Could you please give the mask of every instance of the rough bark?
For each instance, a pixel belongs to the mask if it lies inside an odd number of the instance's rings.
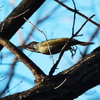
[[[80,61],[76,64],[70,68],[62,72],[55,76],[45,78],[45,79],[42,84],[37,85],[34,87],[26,91],[19,93],[8,96],[1,99],[0,100],[72,100],[77,97],[83,93],[87,90],[99,84],[100,82],[100,47],[99,47],[96,49],[90,54],[85,57]],[[61,84],[62,82],[62,86]]]

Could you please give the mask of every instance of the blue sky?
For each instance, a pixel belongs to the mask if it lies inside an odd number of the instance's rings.
[[[73,13],[60,6],[58,9],[54,10],[54,11],[50,16],[50,17],[38,25],[36,26],[45,33],[48,39],[66,37],[71,37],[72,28],[73,20]],[[17,62],[14,71],[14,75],[10,85],[9,88],[11,90],[7,95],[26,90],[32,88],[34,85],[34,79],[32,74],[28,68],[21,62]],[[76,6],[78,10],[84,14],[89,17],[94,14],[95,14],[95,17],[92,19],[95,20],[97,22],[99,22],[100,16],[99,12],[100,10],[100,5],[99,7],[100,1],[98,0],[84,0],[83,2],[80,0],[75,0]],[[52,67],[52,62],[50,56],[45,55],[32,52],[25,50],[22,51],[33,61],[48,75],[49,72],[51,67]],[[5,48],[0,52],[3,52],[6,56],[5,58],[5,55],[1,62],[0,75],[2,81],[0,81],[0,86],[2,86],[1,91],[4,87],[4,84],[6,84],[8,77],[9,71],[11,70],[9,64],[12,64],[13,60],[15,57],[14,55],[10,53],[10,51]],[[80,51],[81,52],[85,51],[85,47],[79,46],[76,54],[72,60],[71,55],[71,54],[69,51],[65,52],[63,57],[61,60],[57,70],[56,69],[55,74],[59,73],[59,72],[64,70],[70,67],[76,63],[81,57]],[[52,0],[47,0],[38,10],[38,11],[33,14],[29,19],[35,26],[37,22],[37,21],[42,19],[50,13],[58,4]],[[24,39],[26,39],[28,35],[31,31],[33,27],[32,26],[30,23],[26,22],[22,27],[22,28],[17,31],[10,41],[15,45],[18,46],[22,43]],[[15,2],[13,6],[11,5],[10,0],[0,0],[0,6],[2,6],[0,9],[0,22],[4,20],[9,14],[13,9],[13,8],[17,6],[21,0],[15,0]],[[75,38],[76,39],[83,41],[89,41],[90,38],[93,33],[96,29],[96,26],[88,22],[81,31],[80,34],[84,34],[85,35]],[[93,99],[100,98],[100,96],[98,95],[100,92],[98,89],[100,87],[99,85],[97,86],[80,96],[76,99],[74,100],[88,100]],[[42,33],[41,33],[35,29],[33,33],[27,42],[28,43],[32,41],[36,41],[40,42],[45,40],[45,38]],[[75,32],[79,29],[82,24],[84,23],[85,19],[77,15],[76,19]],[[90,46],[88,50],[87,54],[91,52],[92,50],[98,46],[99,46],[99,39],[100,35],[98,34],[99,35],[92,40],[95,44]],[[66,0],[65,5],[66,3],[69,7],[73,7],[71,0]],[[57,59],[59,55],[59,54],[57,54],[53,56],[54,58],[55,63]],[[87,3],[82,3],[85,2]]]

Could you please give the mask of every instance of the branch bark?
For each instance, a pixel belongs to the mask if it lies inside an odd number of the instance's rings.
[[[46,76],[42,70],[33,62],[24,54],[16,47],[9,41],[5,39],[0,37],[0,44],[1,44],[7,48],[19,59],[20,59],[20,61],[24,63],[30,70],[34,76],[35,78],[35,83],[37,84],[41,83],[41,80],[42,82],[45,76],[46,78]]]
[[[26,22],[23,18],[24,17],[28,19],[43,3],[45,0],[29,0],[31,1],[27,0],[22,0],[22,1],[11,13],[0,25],[0,37],[3,37],[8,40],[12,37],[19,28]],[[1,46],[0,44],[0,51],[3,47],[2,44]]]
[[[45,80],[40,84],[28,90],[21,93],[14,94],[3,98],[1,99],[0,100],[33,100],[33,97],[36,100],[72,100],[77,97],[83,93],[87,90],[99,84],[100,84],[100,47],[99,47],[96,49],[91,53],[85,57],[80,61],[76,64],[70,68],[62,72],[55,76],[49,77],[49,76],[45,78]],[[64,83],[61,85],[59,84]]]

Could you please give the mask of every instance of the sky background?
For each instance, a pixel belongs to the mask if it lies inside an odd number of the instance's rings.
[[[58,38],[65,37],[71,37],[72,33],[73,16],[74,14],[61,6],[58,6],[58,4],[52,0],[46,0],[46,1],[29,19],[29,21],[35,25],[41,30],[45,33],[48,39]],[[9,88],[7,92],[2,97],[6,95],[13,94],[15,93],[24,91],[33,87],[34,85],[34,79],[32,74],[30,70],[21,62],[17,62],[15,66],[14,67],[14,71],[13,77],[9,85]],[[30,23],[26,22],[16,33],[10,40],[13,44],[17,46],[21,45],[28,35],[32,32],[32,34],[26,43],[28,43],[32,41],[36,41],[38,42],[45,41],[45,38],[42,33],[41,33],[35,29],[32,31],[33,27]],[[2,91],[6,85],[9,79],[9,75],[11,70],[11,66],[15,57],[8,49],[4,48],[3,49],[0,54],[0,56],[4,56],[3,57],[0,61],[0,91]],[[100,22],[100,12],[99,14],[100,8],[100,0],[84,0],[83,2],[80,0],[75,0],[76,5],[77,9],[78,10],[85,15],[89,17],[94,14],[96,15],[92,19],[98,23]],[[52,66],[52,61],[50,57],[50,56],[32,52],[25,50],[22,51],[33,61],[48,75],[49,71]],[[78,49],[76,55],[75,55],[72,60],[70,51],[65,52],[62,59],[61,60],[57,70],[56,70],[54,74],[56,74],[70,67],[75,64],[80,60],[82,56],[79,52],[83,53],[86,47],[78,46]],[[22,0],[0,0],[0,22],[2,22],[11,12],[21,1]],[[97,28],[98,27],[92,24],[93,23],[88,22],[81,31],[80,34],[85,34],[82,36],[74,38],[77,39],[81,41],[89,41],[89,40]],[[100,87],[98,84],[97,86],[87,91],[82,95],[75,99],[76,100],[99,100],[100,98],[99,93],[100,95]],[[99,31],[97,35],[92,41],[96,44],[89,46],[87,53],[88,54],[95,48],[99,46],[99,40],[100,38]],[[75,32],[80,28],[83,23],[86,20],[78,15],[76,16],[75,31]],[[72,8],[73,8],[73,4],[71,0],[64,0],[67,2],[63,2],[67,5]],[[57,54],[53,56],[55,63],[57,59],[59,55],[59,54]],[[37,23],[39,20],[43,20],[40,24],[39,22],[38,26]],[[49,15],[48,19],[44,20],[43,19]]]

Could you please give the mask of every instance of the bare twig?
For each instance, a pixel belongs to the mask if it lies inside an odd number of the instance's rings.
[[[20,61],[9,58],[7,55],[2,52],[0,52],[2,55],[11,60],[15,62],[20,62]]]
[[[51,52],[50,48],[47,37],[46,36],[44,32],[39,29],[29,21],[24,17],[24,19],[28,22],[36,29],[43,34],[46,40],[49,52],[52,59],[53,64],[54,66],[54,61],[53,56]]]
[[[70,41],[71,39],[69,41],[65,43],[65,44],[62,48],[60,52],[60,54],[56,63],[51,69],[49,75],[52,75],[57,67],[57,66],[60,61],[61,57],[62,57],[65,50],[65,48]],[[74,0],[72,0],[74,7],[75,11],[76,9],[75,13],[74,11],[74,16],[72,29],[72,39],[74,36],[74,31],[75,23],[76,15],[76,11],[77,11],[76,7]],[[72,52],[72,54],[73,54],[73,53]]]
[[[80,28],[75,34],[76,35],[80,32],[85,25],[91,18],[95,16],[96,15],[93,15],[87,19]]]
[[[64,49],[68,44],[69,46],[70,41],[74,38],[73,37],[77,36],[80,31],[87,22],[93,17],[95,16],[93,15],[87,19],[83,24],[79,30],[74,34],[72,34],[71,38],[67,41],[61,50],[60,54],[58,58],[58,59],[54,65],[51,69],[49,73],[49,74],[51,77],[57,67],[58,63],[59,65],[60,60],[62,57],[64,53],[65,49]]]
[[[2,98],[8,93],[19,85],[24,81],[21,81],[18,83],[10,89],[6,88],[8,89],[4,92],[6,93],[3,93],[0,97],[1,98]]]
[[[2,24],[2,28],[1,26],[0,32],[2,32],[3,28],[5,24],[4,24],[6,21],[14,19],[19,17],[29,11],[31,9],[29,9],[20,14],[16,16],[5,19],[3,23]]]
[[[93,31],[93,34],[89,40],[89,42],[93,40],[99,33],[100,27],[97,27],[95,31],[94,33]],[[90,46],[87,46],[84,51],[85,52],[81,53],[82,57],[86,56],[87,51],[89,47]]]
[[[60,87],[65,83],[67,79],[66,78],[62,81],[64,82],[60,82],[62,83],[60,84],[56,87],[54,87],[54,89],[58,89]]]
[[[76,13],[77,11],[76,6],[74,0],[72,0],[74,7],[75,11],[74,16],[72,29],[72,34],[74,34],[75,23],[76,19]]]
[[[55,1],[59,4],[61,5],[70,11],[75,12],[79,15],[86,19],[88,19],[88,17],[78,11],[75,10],[69,7],[61,2],[57,0],[53,0]],[[87,21],[89,21],[95,25],[99,27],[100,27],[100,24],[99,24],[94,21],[90,19]]]

